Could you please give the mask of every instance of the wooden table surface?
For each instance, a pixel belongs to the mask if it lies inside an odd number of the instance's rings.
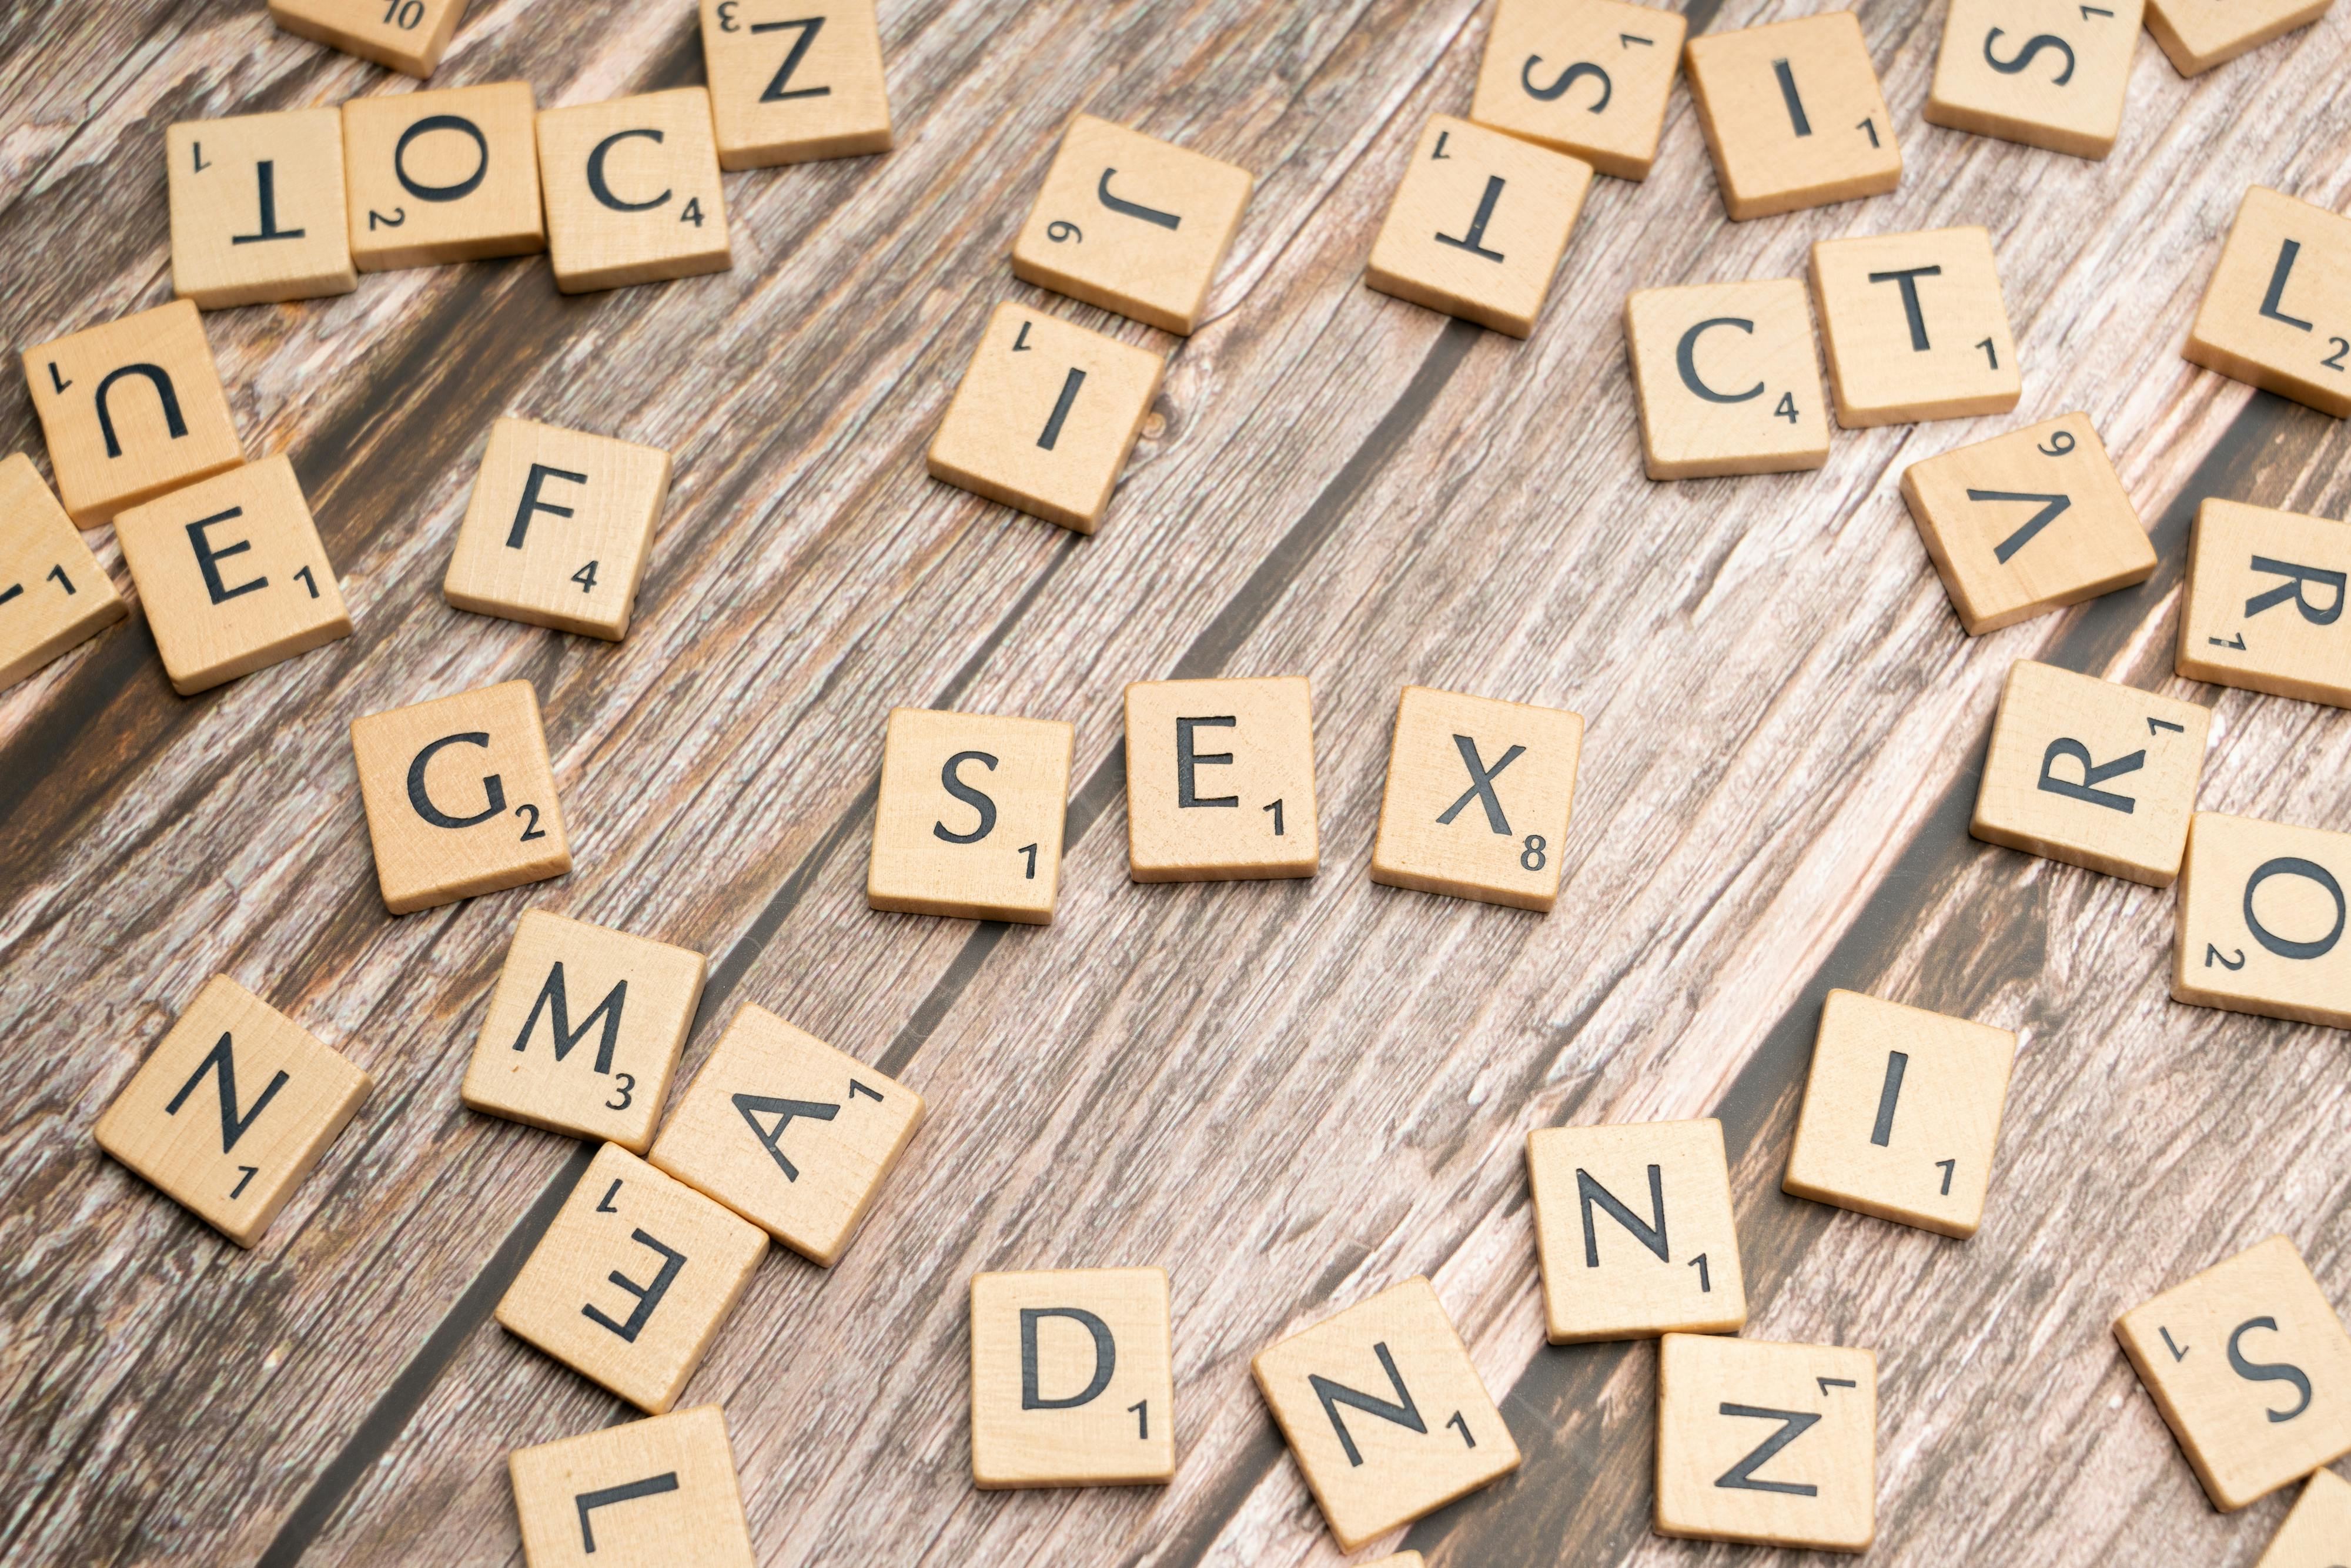
[[[15,1563],[518,1563],[506,1453],[634,1414],[487,1316],[590,1151],[459,1105],[459,1080],[517,916],[545,907],[701,948],[714,967],[680,1083],[739,1005],[756,1000],[918,1087],[933,1113],[836,1269],[772,1250],[682,1403],[724,1403],[763,1563],[1295,1565],[1338,1557],[1246,1371],[1266,1343],[1405,1276],[1431,1275],[1527,1456],[1518,1474],[1408,1531],[1440,1565],[1761,1562],[1650,1534],[1655,1346],[1543,1343],[1522,1139],[1542,1124],[1719,1115],[1732,1155],[1754,1335],[1874,1347],[1881,1371],[1878,1563],[2251,1564],[2293,1495],[2215,1514],[2108,1332],[2119,1310],[2273,1231],[2293,1237],[2338,1306],[2351,1302],[2346,1036],[2170,1003],[2172,895],[1977,843],[1964,831],[2001,678],[2029,655],[2213,704],[2204,807],[2351,828],[2351,725],[2335,709],[2179,682],[2170,666],[2189,518],[2206,494],[2342,516],[2343,425],[2186,364],[2179,342],[2248,183],[2351,206],[2351,14],[2187,81],[2143,41],[2115,154],[2094,163],[1922,125],[1942,6],[1871,0],[1862,16],[1908,161],[1896,194],[1732,226],[1682,88],[1647,183],[1598,182],[1536,335],[1519,343],[1368,292],[1362,265],[1419,126],[1467,105],[1488,9],[1477,0],[883,0],[895,152],[730,176],[731,273],[565,299],[541,257],[370,276],[347,298],[207,318],[249,453],[290,450],[354,612],[353,637],[188,701],[174,696],[138,617],[0,697],[0,1552]],[[1619,318],[1632,287],[1800,273],[1813,238],[1959,223],[1991,228],[2025,376],[2014,417],[1840,433],[1821,472],[1665,486],[1643,478]],[[405,80],[273,30],[257,0],[14,7],[0,25],[0,318],[18,348],[168,298],[162,137],[167,122],[408,89]],[[1173,1274],[1180,1473],[1166,1488],[980,1494],[968,1484],[967,1283],[976,1270],[1146,1263]],[[1838,985],[1988,1020],[2023,1034],[1986,1225],[1965,1243],[1785,1197],[1778,1186],[1823,993]],[[376,1092],[256,1249],[241,1253],[97,1151],[91,1124],[207,976],[225,970],[371,1071]],[[862,896],[883,718],[894,704],[1068,718],[1079,737],[1061,908],[1049,929],[873,914]],[[345,727],[355,715],[520,676],[540,692],[578,867],[568,878],[395,920],[378,898]],[[1125,875],[1120,692],[1134,678],[1293,673],[1314,682],[1325,864],[1311,882],[1137,887]],[[1371,885],[1365,875],[1397,689],[1407,681],[1575,708],[1590,721],[1559,907],[1547,917]],[[2103,431],[2163,559],[2147,585],[1979,640],[1962,635],[1895,489],[1912,460],[2075,408]],[[618,647],[450,610],[438,585],[491,420],[509,412],[670,447],[678,475],[635,625]],[[1102,531],[1080,538],[931,481],[921,455],[991,307],[1011,297],[1172,354],[1166,384]],[[1005,257],[1066,117],[1081,107],[1251,167],[1260,183],[1199,333],[1183,341],[1016,284]],[[701,80],[699,39],[684,0],[476,0],[434,86],[528,77],[546,106]],[[26,394],[0,393],[0,448],[44,452]],[[1744,26],[1809,6],[1698,0],[1696,26]]]

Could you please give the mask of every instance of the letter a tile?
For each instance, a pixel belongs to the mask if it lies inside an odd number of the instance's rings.
[[[700,31],[721,168],[733,171],[887,152],[893,142],[874,0],[831,0],[820,9],[773,0],[700,0]]]
[[[702,991],[706,967],[702,954],[539,910],[522,915],[464,1080],[462,1101],[475,1110],[572,1135],[612,1142],[641,1155],[650,1143]]]
[[[1820,319],[1840,425],[1848,428],[2004,413],[2013,409],[2021,395],[2021,378],[1989,233],[1973,226],[1916,233],[1818,241],[1811,248],[1811,281]]]
[[[1971,828],[1976,838],[2160,888],[2175,881],[2182,860],[2210,721],[2209,708],[2032,661],[2018,661],[2011,667],[1993,728]]]
[[[1642,423],[1646,473],[1658,480],[1804,470],[1823,466],[1829,453],[1828,417],[1805,287],[1795,279],[1779,279],[1635,290],[1626,298],[1625,329]]]
[[[0,460],[0,691],[5,690],[127,615],[127,605],[28,458],[15,453]]]
[[[1074,729],[1065,722],[898,708],[889,717],[869,871],[869,904],[877,910],[1050,924],[1056,902]]]
[[[1364,282],[1375,290],[1520,338],[1531,334],[1591,183],[1593,167],[1583,161],[1467,120],[1438,115],[1424,129],[1371,253]]]
[[[2329,9],[2333,0],[2146,0],[2146,26],[2181,76],[2195,76],[2316,20]]]
[[[2181,890],[2172,994],[2179,1002],[2351,1029],[2351,944],[2346,944],[2346,884],[2351,882],[2351,835],[2212,812],[2197,812],[2191,822]]]
[[[2216,1509],[2232,1512],[2351,1452],[2351,1336],[2289,1238],[2275,1235],[2126,1312],[2115,1323],[2115,1333]]]
[[[1310,685],[1303,676],[1134,683],[1125,691],[1131,876],[1136,883],[1311,876],[1320,863]]]
[[[2351,1484],[2329,1469],[2313,1471],[2298,1501],[2254,1568],[2340,1568],[2346,1552],[2345,1543],[2351,1542]]]
[[[207,309],[350,293],[357,283],[347,227],[341,114],[334,109],[294,110],[171,124],[166,133],[174,293]]]
[[[724,1413],[713,1405],[628,1423],[513,1452],[507,1458],[528,1568],[752,1568],[755,1563]]]
[[[1342,1550],[1349,1552],[1517,1469],[1521,1457],[1450,1321],[1426,1279],[1415,1277],[1276,1343],[1252,1359],[1253,1375]]]
[[[2186,341],[2183,355],[2192,362],[2341,418],[2351,413],[2351,218],[2274,191],[2255,185],[2247,191]]]
[[[1659,1535],[1858,1552],[1869,1547],[1875,1534],[1876,1357],[1871,1351],[1702,1335],[1668,1334],[1661,1341],[1655,1528]]]
[[[2185,589],[2176,668],[2185,677],[2338,706],[2351,706],[2351,622],[2344,619],[2346,584],[2351,584],[2351,527],[2336,521],[2209,497],[2199,503]]]
[[[466,0],[268,0],[269,14],[279,28],[415,78],[429,78],[439,61],[464,14]]]
[[[391,914],[404,914],[564,874],[572,864],[534,687],[527,681],[515,681],[354,719],[350,728],[381,893]]]
[[[434,91],[348,99],[341,109],[351,254],[359,272],[371,272],[541,252],[547,249],[536,141],[536,104],[529,82],[506,81]]]
[[[44,430],[57,490],[68,514],[81,528],[99,527],[127,507],[242,463],[244,456],[197,308],[187,300],[177,301],[30,349],[23,353],[24,371]]]
[[[1903,166],[1892,124],[1858,20],[1850,11],[1836,11],[1734,31],[1699,34],[1686,45],[1685,64],[1693,98],[1730,219],[1743,220],[1893,192]]]
[[[356,1112],[372,1087],[368,1074],[225,976],[216,976],[205,986],[98,1122],[94,1136],[102,1148],[239,1246],[252,1248]]]
[[[1554,1343],[1655,1336],[1668,1332],[1733,1333],[1745,1323],[1747,1312],[1720,1122],[1710,1119],[1674,1123],[1545,1128],[1529,1134],[1528,1158],[1549,1340]]]
[[[1655,155],[1688,24],[1678,12],[1612,0],[1499,0],[1487,43],[1468,119],[1585,161],[1600,172],[1635,181],[1646,178]]]
[[[2140,32],[2142,0],[2116,0],[2097,7],[2069,0],[1953,0],[1945,24],[1931,90],[1922,115],[1928,122],[2091,159],[2103,159],[2110,152],[2119,131],[2131,65]]]
[[[1959,1239],[1972,1236],[1981,1222],[2016,1045],[2012,1032],[1837,988],[1826,998],[1783,1187],[1793,1195]]]
[[[1571,712],[1408,686],[1401,694],[1370,877],[1374,883],[1547,912],[1556,900],[1583,728],[1582,716]]]
[[[766,1249],[766,1236],[729,1210],[616,1145],[603,1145],[495,1311],[502,1326],[652,1415],[665,1412],[682,1391],[749,1281]]]
[[[1164,1483],[1173,1479],[1176,1465],[1168,1279],[1157,1267],[977,1273],[971,1285],[973,1470],[975,1485],[981,1489]]]
[[[915,1092],[753,1005],[739,1010],[663,1127],[650,1156],[652,1164],[724,1204],[820,1266],[831,1266],[846,1248],[924,1115],[924,1101]]]
[[[725,270],[731,265],[731,249],[707,91],[696,86],[538,112],[536,134],[551,263],[559,289],[566,294],[594,291]]]

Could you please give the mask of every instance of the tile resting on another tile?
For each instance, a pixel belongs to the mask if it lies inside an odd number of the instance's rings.
[[[15,685],[129,614],[126,603],[27,456],[15,453],[0,460],[0,692]]]

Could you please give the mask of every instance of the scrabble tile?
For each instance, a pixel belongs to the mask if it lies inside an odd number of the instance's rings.
[[[445,599],[460,609],[618,642],[626,634],[671,481],[671,455],[664,450],[506,416],[495,423],[444,583]]]
[[[1176,1468],[1168,1278],[1157,1268],[1101,1268],[976,1274],[971,1288],[973,1476],[980,1489],[1163,1483],[1172,1479]]]
[[[1910,465],[1901,478],[1902,496],[1965,630],[1975,636],[2147,580],[2158,562],[2152,544],[2086,413],[2074,413]]]
[[[95,1125],[95,1139],[104,1150],[241,1247],[252,1248],[365,1100],[372,1084],[368,1074],[225,975],[209,980]]]
[[[2340,1568],[2351,1542],[2351,1485],[2331,1469],[2314,1470],[2291,1512],[2255,1568]]]
[[[349,99],[341,107],[350,248],[358,271],[371,272],[542,252],[547,249],[536,141],[536,105],[530,83],[509,80],[444,90]]]
[[[528,1568],[752,1568],[755,1563],[723,1410],[712,1405],[624,1424],[510,1453],[508,1462]]]
[[[1946,19],[1932,85],[1922,116],[1930,123],[2092,159],[2107,157],[2118,134],[2133,57],[2140,32],[2141,0],[2116,0],[2111,5],[2088,7],[2064,0],[1954,0]]]
[[[707,966],[698,952],[538,910],[528,910],[517,925],[464,1081],[462,1101],[475,1110],[577,1136],[611,1142],[641,1155],[650,1145],[701,995]]]
[[[733,171],[885,152],[893,144],[874,0],[833,0],[820,8],[774,0],[700,0],[701,36],[720,167]]]
[[[2010,669],[1991,740],[1971,827],[1978,839],[2158,887],[2172,884],[2183,857],[2211,715],[2207,707],[2043,664],[2019,660]]]
[[[1370,876],[1374,883],[1548,912],[1556,899],[1583,727],[1582,716],[1566,711],[1409,686],[1401,693]]]
[[[1685,46],[1685,66],[1702,131],[1714,162],[1729,218],[1744,220],[1892,192],[1898,183],[1903,165],[1892,122],[1858,21],[1851,12],[1835,11],[1733,31],[1698,34]]]
[[[1677,12],[1611,0],[1498,0],[1468,119],[1581,159],[1600,172],[1632,180],[1645,179],[1653,162],[1687,30],[1687,20]]]
[[[22,362],[42,425],[58,492],[68,515],[84,529],[110,521],[118,511],[244,462],[245,458],[195,304],[179,300],[25,350]]]
[[[1970,227],[1818,241],[1812,246],[1810,274],[1841,426],[1850,428],[2010,412],[2021,397],[2021,378],[1989,235],[1982,227]]]
[[[707,89],[695,86],[538,112],[536,133],[549,252],[559,290],[567,293],[587,292],[724,270],[732,265],[728,233]]]
[[[1528,1134],[1528,1159],[1548,1335],[1552,1343],[1655,1336],[1668,1332],[1737,1332],[1747,1315],[1723,1136],[1719,1120],[1674,1123],[1542,1128]]]
[[[129,613],[126,604],[27,457],[16,453],[0,460],[0,691],[13,685]]]
[[[1660,1354],[1655,1529],[1659,1535],[1853,1552],[1866,1550],[1875,1533],[1876,1358],[1871,1351],[1702,1335],[1667,1334]]]
[[[465,0],[269,0],[268,10],[277,27],[413,77],[430,77],[464,14]]]
[[[512,681],[354,719],[350,728],[381,889],[390,913],[404,914],[566,873],[571,860],[534,687],[527,681]]]
[[[2351,218],[2266,188],[2249,187],[2209,283],[2182,351],[2188,361],[2336,416],[2351,415]]]
[[[172,123],[166,131],[166,146],[174,294],[207,309],[350,293],[358,283],[347,230],[341,117],[334,109],[313,109]]]
[[[1319,849],[1310,684],[1304,677],[1131,683],[1125,689],[1127,793],[1131,876],[1136,883],[1311,876],[1319,867]]]
[[[739,1010],[663,1128],[649,1157],[656,1166],[717,1200],[814,1262],[829,1268],[844,1250],[921,1120],[925,1107],[920,1094],[754,1005]]]
[[[172,685],[183,695],[198,693],[349,635],[353,625],[289,459],[282,454],[224,473],[118,514],[115,531]]]
[[[2351,944],[2346,944],[2346,883],[2351,883],[2351,834],[2200,811],[2191,821],[2182,884],[2172,995],[2179,1002],[2351,1029]]]
[[[2126,1312],[2115,1322],[2116,1334],[2216,1509],[2231,1512],[2351,1452],[2351,1336],[2289,1238],[2275,1235]]]
[[[1520,1453],[1428,1281],[1416,1276],[1259,1352],[1251,1364],[1254,1378],[1343,1551],[1347,1551],[1480,1488],[1519,1467]]]
[[[676,1399],[747,1284],[767,1248],[765,1235],[729,1210],[617,1145],[603,1145],[495,1310],[502,1326],[649,1414],[662,1414]]]
[[[1625,325],[1641,418],[1646,472],[1652,480],[1783,472],[1823,467],[1829,451],[1827,404],[1819,372],[1810,307],[1803,284],[1792,278],[1635,290],[1627,297]]]
[[[926,465],[932,476],[1067,528],[1090,535],[1099,524],[1160,384],[1165,364],[1160,356],[1008,301],[996,308],[930,447]]]
[[[1439,114],[1424,130],[1372,250],[1364,281],[1373,289],[1522,339],[1533,329],[1592,180],[1593,165],[1510,135]]]
[[[1783,1187],[1792,1195],[1963,1239],[1980,1226],[2017,1041],[2010,1031],[1838,988],[1826,998]]]
[[[1213,275],[1231,245],[1255,183],[1249,171],[1088,114],[1072,119],[1012,253],[1012,270],[1021,279],[1173,332],[1189,334],[1196,329]]]
[[[2182,76],[2194,76],[2314,21],[2325,13],[2333,0],[2147,0],[2145,26]]]
[[[2177,670],[2189,678],[2340,706],[2351,706],[2351,622],[2341,619],[2351,573],[2351,528],[2335,521],[2207,497],[2199,504],[2183,598]]]
[[[869,871],[869,904],[879,910],[1050,924],[1057,894],[1074,728],[1062,722],[896,707],[889,716]]]

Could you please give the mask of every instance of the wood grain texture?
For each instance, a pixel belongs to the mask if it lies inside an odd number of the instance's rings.
[[[1473,0],[893,2],[880,15],[898,150],[727,177],[734,268],[662,286],[565,298],[539,256],[373,276],[337,300],[217,313],[206,324],[249,452],[289,450],[352,608],[354,636],[193,700],[175,697],[137,618],[0,696],[1,1259],[0,1445],[12,1458],[0,1552],[14,1562],[517,1563],[506,1453],[615,1421],[622,1404],[490,1325],[489,1312],[587,1160],[579,1145],[462,1109],[457,1088],[516,919],[538,906],[699,948],[714,962],[682,1082],[741,1002],[758,1000],[926,1096],[932,1114],[834,1270],[771,1251],[683,1399],[724,1405],[763,1563],[1332,1563],[1335,1549],[1248,1379],[1256,1350],[1415,1272],[1428,1272],[1526,1455],[1522,1469],[1406,1532],[1431,1563],[1682,1563],[1704,1550],[1650,1534],[1656,1350],[1545,1344],[1520,1148],[1545,1124],[1721,1118],[1756,1336],[1879,1351],[1878,1563],[2253,1563],[2289,1497],[2216,1515],[2106,1330],[2115,1312],[2273,1232],[2291,1235],[2333,1301],[2351,1301],[2344,1034],[2169,1003],[2170,897],[1969,839],[1980,747],[2009,663],[2027,655],[2212,705],[2203,808],[2342,828],[2351,736],[2338,712],[2169,675],[2189,523],[2204,494],[2339,517],[2351,505],[2340,424],[2187,364],[2178,351],[2247,182],[2351,204],[2342,16],[2190,81],[2142,45],[2116,152],[2095,164],[1919,125],[1940,13],[1893,0],[1862,18],[1909,168],[1890,196],[1729,225],[1684,89],[1646,183],[1597,183],[1533,337],[1510,341],[1364,289],[1362,265],[1422,126],[1468,106],[1487,24]],[[1813,239],[1959,225],[1991,228],[2026,379],[2016,423],[2087,411],[2153,532],[2161,564],[2148,583],[1985,638],[1963,637],[1894,487],[1903,465],[2005,429],[2001,420],[1840,432],[1817,473],[1653,486],[1644,479],[1618,315],[1632,287],[1799,275]],[[324,105],[405,84],[276,30],[257,5],[124,4],[0,14],[0,228],[13,260],[0,316],[19,348],[169,298],[162,127],[174,120]],[[969,1485],[966,1282],[978,1270],[1159,1264],[1172,1281],[1180,1468],[1166,1489],[977,1495]],[[97,1154],[88,1128],[202,979],[225,969],[375,1075],[377,1092],[255,1253],[241,1255]],[[2023,1039],[1985,1227],[1963,1244],[1787,1197],[1777,1188],[1823,993],[1840,985],[2016,1030]],[[1019,929],[872,913],[862,894],[883,723],[893,704],[1021,714],[1078,726],[1067,865],[1054,925]],[[569,878],[393,921],[378,899],[344,727],[350,717],[515,677],[538,685],[577,860]],[[1311,881],[1136,888],[1124,865],[1118,694],[1129,680],[1274,674],[1314,682],[1325,856]],[[1408,682],[1577,710],[1589,721],[1558,911],[1548,917],[1371,885],[1364,878],[1398,689]],[[615,646],[452,612],[437,588],[490,423],[508,413],[672,450],[677,476],[629,641]],[[1009,298],[1172,357],[1103,531],[1081,539],[935,483],[922,455],[990,309]],[[1016,284],[1004,261],[1066,120],[1081,108],[1250,169],[1259,183],[1198,332],[1183,342]],[[471,8],[434,84],[528,79],[548,107],[698,83],[695,17],[674,6],[498,0]],[[42,451],[28,397],[0,395],[0,449]],[[1793,5],[1699,5],[1699,28],[1787,18]]]

